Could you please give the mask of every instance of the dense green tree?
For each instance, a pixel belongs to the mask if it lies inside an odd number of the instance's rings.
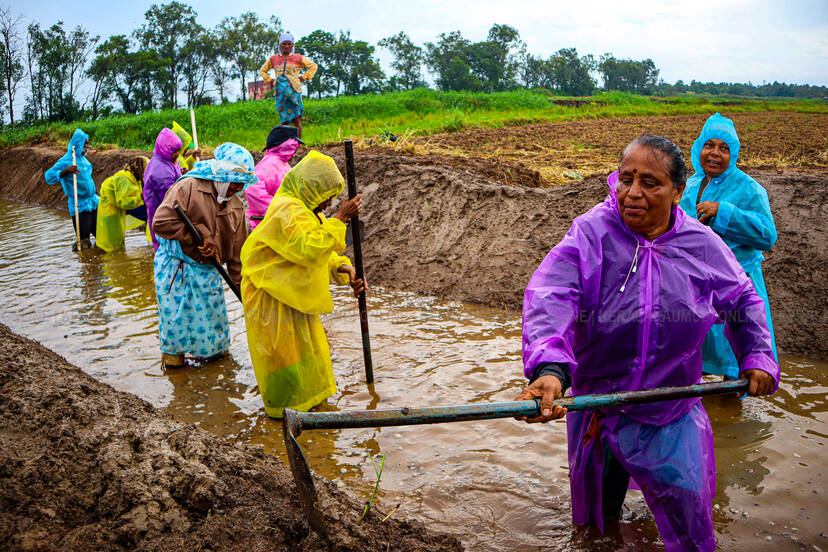
[[[198,32],[196,21],[197,12],[191,7],[175,0],[167,4],[153,4],[145,14],[146,23],[133,33],[144,51],[155,51],[163,64],[163,70],[155,71],[156,85],[162,96],[163,106],[177,108],[179,85],[184,57],[184,47]]]
[[[296,42],[296,52],[306,56],[318,64],[318,71],[315,77],[307,83],[309,96],[315,93],[319,96],[335,92],[337,88],[337,81],[330,69],[335,62],[334,57],[335,48],[337,41],[336,36],[331,33],[320,30],[316,30]]]
[[[217,30],[217,36],[221,47],[222,57],[228,61],[233,69],[232,76],[240,80],[240,100],[244,100],[247,96],[248,73],[252,75],[252,81],[258,80],[258,70],[264,62],[266,58],[277,52],[279,35],[282,31],[282,23],[277,17],[273,16],[266,22],[261,21],[255,12],[245,12],[238,17],[224,17]]]
[[[424,52],[422,48],[413,44],[405,32],[401,31],[395,35],[383,39],[378,42],[378,46],[388,49],[395,58],[391,65],[396,72],[393,81],[395,89],[411,89],[426,86],[425,82],[422,78],[421,70],[424,60]]]
[[[547,61],[551,88],[564,95],[575,95],[582,96],[592,94],[595,87],[595,82],[591,75],[591,71],[595,70],[596,64],[593,55],[579,57],[576,48],[560,49]]]
[[[602,56],[598,68],[601,72],[606,90],[617,90],[634,93],[652,93],[658,82],[659,71],[651,59],[646,59],[642,61],[636,61],[628,59],[617,60],[610,52]]]
[[[182,91],[187,94],[187,106],[197,106],[212,103],[206,87],[209,78],[214,74],[212,69],[219,55],[216,45],[215,37],[200,25],[196,25],[193,34],[182,49],[182,66],[183,82]]]
[[[472,43],[463,37],[460,31],[454,31],[447,34],[442,32],[434,43],[430,42],[425,44],[426,58],[426,64],[435,75],[438,88],[442,90],[470,90],[469,86],[474,82],[479,89],[480,84],[478,79],[471,74],[469,65],[467,61],[467,49]]]

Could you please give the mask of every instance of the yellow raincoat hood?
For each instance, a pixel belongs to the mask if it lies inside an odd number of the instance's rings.
[[[192,137],[184,128],[175,121],[173,121],[172,128],[173,133],[181,140],[184,147],[177,161],[181,168],[189,171],[195,163],[195,159],[193,155],[184,157],[184,153],[193,145]]]
[[[316,151],[312,151],[286,175],[263,220],[249,236],[241,250],[242,273],[256,288],[263,289],[277,300],[305,314],[321,314],[333,311],[333,303],[329,288],[330,279],[345,285],[348,281],[347,275],[335,272],[339,267],[351,261],[340,255],[345,249],[346,224],[335,218],[329,219],[312,213],[315,206],[343,192],[344,180],[333,159]]]
[[[282,195],[291,197],[301,200],[308,208],[312,210],[325,201],[339,195],[344,189],[344,179],[332,158],[312,149],[284,178],[275,197]]]

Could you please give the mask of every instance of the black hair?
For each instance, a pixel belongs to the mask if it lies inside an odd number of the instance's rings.
[[[684,156],[681,150],[675,143],[668,139],[660,136],[650,135],[641,135],[626,146],[621,156],[622,160],[630,148],[634,146],[643,146],[655,151],[659,152],[665,156],[668,162],[668,174],[672,181],[675,188],[679,189],[684,187],[686,183],[687,170]]]

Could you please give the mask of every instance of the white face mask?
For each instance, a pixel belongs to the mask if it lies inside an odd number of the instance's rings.
[[[216,201],[220,204],[227,202],[233,195],[228,196],[227,193],[230,183],[226,182],[221,182],[213,181],[213,185],[217,193]]]

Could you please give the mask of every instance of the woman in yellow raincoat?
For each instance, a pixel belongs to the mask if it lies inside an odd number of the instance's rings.
[[[172,128],[173,133],[181,140],[183,145],[178,157],[177,163],[182,170],[182,174],[188,172],[199,159],[201,151],[196,148],[190,155],[185,157],[186,152],[193,143],[191,135],[180,125],[177,122],[173,121]]]
[[[336,215],[329,219],[314,210],[326,208],[344,189],[344,180],[332,158],[312,151],[286,175],[263,220],[250,235],[241,250],[242,274],[241,288],[249,347],[259,389],[268,417],[280,418],[285,408],[306,411],[337,392],[328,343],[318,315],[334,310],[329,286],[330,279],[341,285],[350,283],[357,295],[365,289],[348,258],[341,255],[345,248],[346,223],[361,211],[361,196],[343,200]]]
[[[128,211],[136,210],[143,206],[142,187],[143,173],[149,160],[144,157],[136,157],[128,162],[124,168],[104,181],[101,186],[96,227],[96,246],[108,252],[123,249],[125,244],[125,232],[128,228],[127,217]],[[131,218],[136,224],[130,225],[130,229],[139,226],[144,222],[137,219]]]

